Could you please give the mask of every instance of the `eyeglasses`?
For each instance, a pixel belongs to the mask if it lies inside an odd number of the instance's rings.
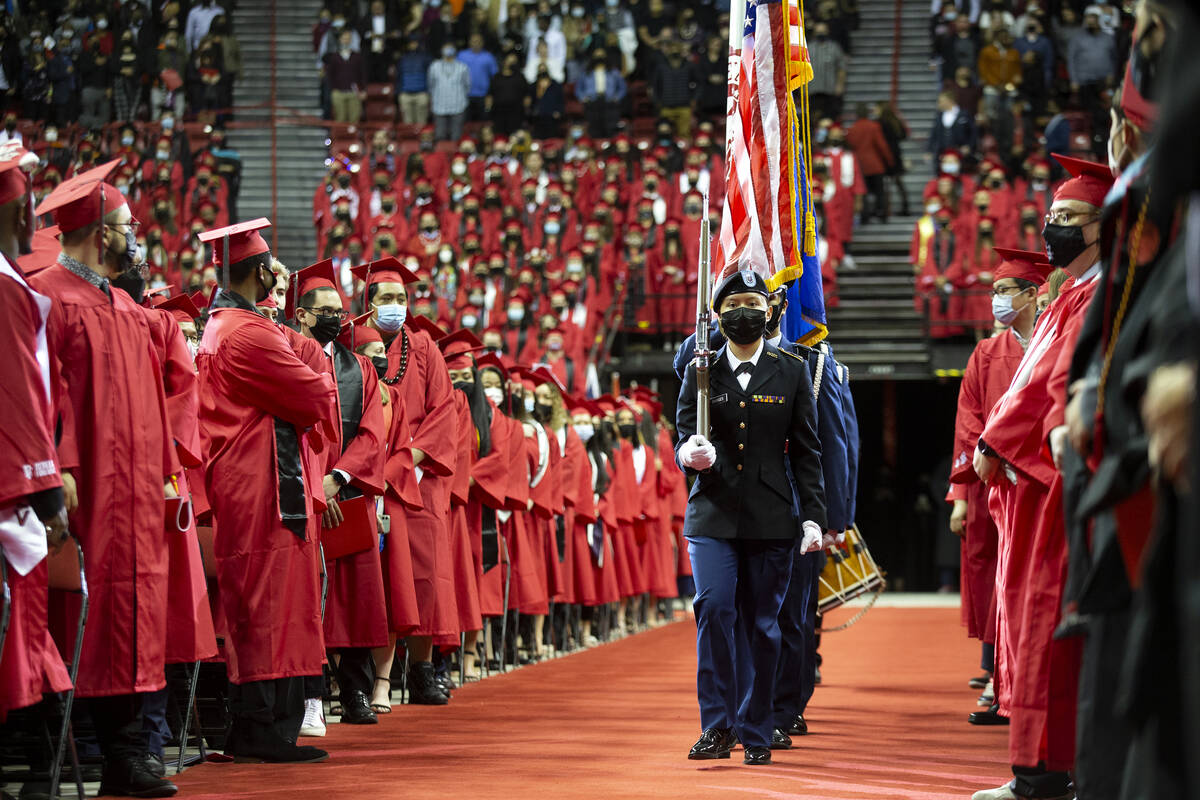
[[[133,230],[137,230],[137,228],[141,225],[140,221],[134,220],[129,220],[131,221],[116,223],[109,223],[109,227],[128,227]]]
[[[1020,286],[1011,285],[1010,286],[994,287],[991,292],[992,296],[1014,296],[1024,291]]]
[[[336,309],[328,307],[315,308],[309,307],[301,307],[305,310],[319,317],[328,318],[335,318],[344,321],[349,317],[349,312],[343,309]]]
[[[1099,217],[1099,214],[1088,214],[1066,210],[1059,210],[1061,211],[1047,213],[1044,218],[1045,222],[1052,224],[1081,226]]]

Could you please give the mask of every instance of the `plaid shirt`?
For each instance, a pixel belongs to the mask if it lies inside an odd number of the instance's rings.
[[[470,86],[469,70],[465,64],[456,60],[448,62],[444,59],[439,59],[430,65],[428,72],[428,85],[430,96],[431,112],[435,115],[453,115],[465,112],[468,105],[468,94]]]

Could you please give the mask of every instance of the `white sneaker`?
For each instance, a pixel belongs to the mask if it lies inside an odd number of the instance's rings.
[[[977,703],[980,707],[989,707],[994,704],[995,699],[994,694],[994,684],[993,680],[989,680],[980,697],[978,698]]]
[[[327,731],[323,711],[323,704],[321,699],[305,699],[305,713],[299,736],[310,737],[324,737]]]
[[[1010,783],[994,789],[981,790],[972,795],[972,800],[1017,800],[1017,796],[1013,790]]]

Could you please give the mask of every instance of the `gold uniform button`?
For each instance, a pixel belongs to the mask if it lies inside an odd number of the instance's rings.
[[[745,408],[746,406],[746,405],[745,401],[741,401],[739,404],[741,408]]]
[[[739,423],[739,429],[744,429],[746,428],[746,424],[743,422]]]
[[[743,469],[743,465],[742,464],[738,464],[737,466],[737,470],[740,471],[744,470]]]
[[[740,443],[738,445],[738,449],[740,450],[744,450],[744,444]]]

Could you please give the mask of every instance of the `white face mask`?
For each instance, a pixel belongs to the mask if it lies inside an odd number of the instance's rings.
[[[469,315],[464,315],[461,319],[462,327],[469,328],[473,328],[476,324],[477,320],[475,316]]]
[[[573,426],[577,434],[584,443],[586,443],[594,436],[594,426],[590,423],[576,423]]]
[[[532,414],[534,410],[535,406],[535,400],[533,396],[529,395],[524,397],[524,402],[523,402],[526,413]]]
[[[406,318],[407,306],[401,305],[397,303],[376,306],[376,321],[379,328],[384,331],[393,332],[399,330]]]
[[[524,316],[524,309],[509,308],[507,312],[507,317],[510,322],[520,322]]]
[[[483,390],[485,396],[496,406],[500,406],[504,398],[503,390],[499,387],[488,387]]]
[[[1013,296],[1000,296],[996,295],[991,298],[992,310],[994,318],[1003,325],[1010,325],[1016,318],[1021,311],[1013,308]]]

